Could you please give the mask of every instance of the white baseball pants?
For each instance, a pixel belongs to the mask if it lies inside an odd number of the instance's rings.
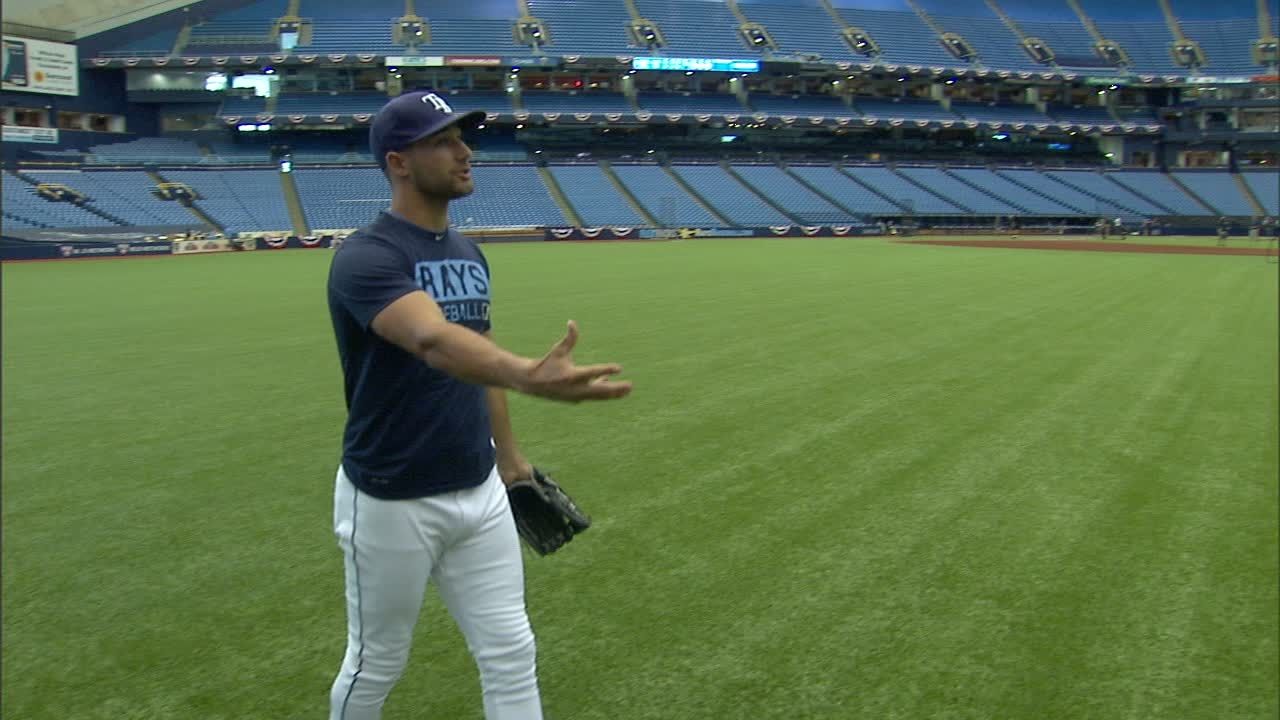
[[[484,484],[474,488],[411,500],[380,500],[356,489],[340,467],[335,487],[334,530],[345,559],[348,642],[342,666],[331,688],[330,720],[380,720],[382,705],[407,666],[413,634],[429,578],[433,582],[462,633],[478,666],[486,720],[542,720],[537,674],[535,641],[525,608],[523,564],[517,534],[503,484],[495,467]]]

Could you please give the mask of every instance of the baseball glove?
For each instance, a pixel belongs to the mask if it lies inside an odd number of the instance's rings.
[[[529,547],[540,555],[551,554],[591,526],[591,520],[563,490],[554,480],[535,467],[532,479],[517,481],[507,487],[508,497],[519,535]]]

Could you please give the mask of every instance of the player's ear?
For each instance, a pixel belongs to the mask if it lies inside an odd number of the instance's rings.
[[[387,151],[385,158],[388,178],[399,176],[402,177],[409,175],[408,166],[408,159],[405,155],[398,151]]]

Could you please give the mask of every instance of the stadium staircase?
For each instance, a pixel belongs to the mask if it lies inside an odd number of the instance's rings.
[[[704,209],[726,228],[739,227],[731,222],[692,187],[676,172],[665,161],[658,164],[668,176],[687,194]]]
[[[635,211],[652,227],[661,227],[654,217],[639,201],[618,177],[608,161],[601,160],[598,164],[602,172],[619,193],[624,197]]]
[[[896,166],[890,165],[889,168],[892,172],[904,181],[919,188],[925,192],[946,202],[959,208],[969,214],[976,214],[973,209],[956,200],[941,194],[932,188],[920,182],[897,170]]]
[[[1067,207],[1082,215],[1090,215],[1093,214],[1082,208],[1050,195],[1037,188],[1022,182],[1012,175],[1002,172],[999,168],[992,170],[995,174],[1035,195],[1042,197],[1050,201]]]
[[[1053,181],[1075,190],[1100,202],[1112,205],[1134,215],[1140,216],[1145,214],[1119,201],[1115,196],[1107,197],[1095,192],[1087,187],[1070,182],[1062,177],[1049,173],[1041,173],[1046,177]]]
[[[1079,3],[1077,0],[1066,0],[1068,5],[1075,13],[1096,44],[1100,44],[1109,41],[1102,33],[1096,24]],[[1119,65],[1123,69],[1129,69],[1130,62],[1126,62]],[[1121,51],[1126,61],[1129,61],[1127,54],[1121,47]]]
[[[850,180],[875,195],[881,198],[893,206],[904,210],[907,208],[901,203],[896,201],[891,197],[882,192],[877,188],[863,181],[854,175],[845,171],[841,165],[838,163],[833,167]]]
[[[301,199],[292,173],[279,172],[281,187],[295,235],[305,237],[310,235],[310,228],[302,206]]]
[[[226,232],[225,226],[209,215],[195,203],[194,199],[179,199],[177,201],[203,223],[220,232]],[[147,169],[146,173],[157,185],[172,182],[164,177],[157,171]],[[198,194],[198,189],[192,187],[192,190]]]
[[[734,169],[728,160],[720,160],[719,165],[748,192],[784,216],[793,223],[799,225],[806,224],[784,207],[775,202],[762,192],[748,182],[738,173]]]
[[[123,226],[129,226],[131,223],[119,217],[98,208],[92,205],[92,199],[82,194],[80,195],[85,198],[81,203],[67,203],[73,205],[91,214],[95,215],[116,225]],[[11,174],[29,184],[38,187],[45,183],[31,176],[22,173],[16,170],[10,170]],[[76,190],[77,194],[81,191]]]
[[[948,168],[944,166],[938,167],[943,173],[978,192],[993,198],[1017,209],[1021,212],[1030,215],[1034,214],[1027,208],[1015,202],[1011,199],[997,194],[986,188],[972,182],[960,175],[953,172]]]
[[[1248,201],[1257,215],[1264,216],[1268,213],[1250,186],[1239,173],[1231,173],[1232,178],[1241,193]]]
[[[776,164],[781,170],[801,185],[816,195],[842,211],[855,218],[863,217],[865,213],[855,212],[835,198],[825,192],[819,187],[809,182],[804,178],[790,169],[785,163],[780,161]]]
[[[905,0],[906,3],[912,10],[934,33],[934,41],[939,42],[943,42],[943,37],[947,31],[940,25],[914,0]],[[971,59],[976,60],[981,64],[981,56],[976,56]],[[956,62],[960,62],[958,58]]]
[[[1190,198],[1207,211],[1206,214],[1217,216],[1222,214],[1198,195],[1189,187],[1185,184],[1173,173],[1165,173],[1167,178]]]
[[[544,164],[539,164],[537,168],[538,173],[546,186],[551,196],[567,220],[574,225],[580,227],[585,226],[580,215],[570,202],[557,181]]]
[[[182,27],[177,34],[171,50],[172,55],[177,56],[182,54],[190,40],[192,30],[190,23],[184,23]]]
[[[1166,211],[1167,214],[1172,215],[1178,214],[1174,210],[1164,203],[1160,202],[1155,196],[1142,192],[1138,188],[1129,187],[1116,180],[1112,173],[1106,173],[1102,173],[1104,178],[1117,187],[1147,201],[1149,203]]]

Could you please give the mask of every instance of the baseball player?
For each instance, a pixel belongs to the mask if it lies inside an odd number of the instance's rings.
[[[631,393],[631,383],[611,379],[622,369],[616,364],[576,366],[571,354],[579,334],[571,320],[566,334],[542,359],[521,358],[491,340],[489,266],[479,247],[448,225],[447,204],[474,191],[469,150],[460,132],[484,121],[484,112],[456,113],[434,92],[411,92],[389,101],[371,122],[370,147],[393,189],[390,208],[347,238],[333,256],[328,282],[328,304],[343,376],[348,414],[334,496],[334,531],[344,556],[348,630],[346,654],[331,688],[330,720],[375,720],[406,666],[427,582],[434,582],[478,666],[486,720],[539,720],[542,715],[535,660],[535,642],[525,607],[522,556],[504,484],[529,477],[533,471],[514,438],[505,397],[506,390],[567,402],[621,398]]]

